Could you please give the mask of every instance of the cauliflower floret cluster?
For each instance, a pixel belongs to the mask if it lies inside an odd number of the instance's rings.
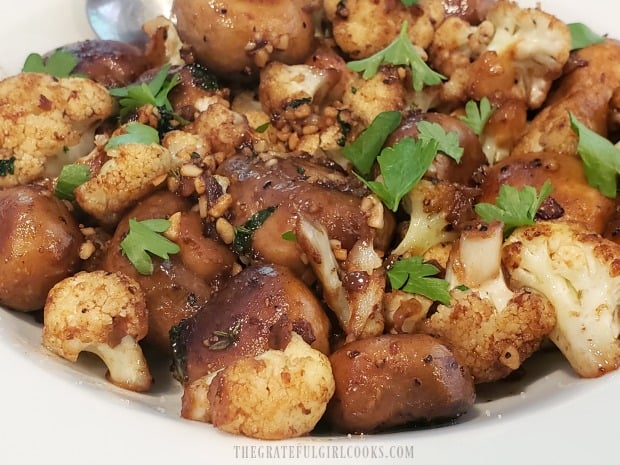
[[[543,222],[533,226],[517,230],[507,240],[503,252],[503,261],[515,285],[533,289],[546,296],[555,308],[557,321],[549,336],[579,375],[590,378],[600,376],[620,367],[620,245],[585,230],[577,224]]]
[[[63,154],[66,149],[79,143],[82,136],[96,123],[100,122],[111,114],[113,109],[113,101],[105,87],[88,79],[74,77],[64,78],[56,78],[46,74],[32,73],[22,73],[0,81],[0,159],[5,160],[13,159],[13,169],[0,178],[0,187],[7,187],[29,183],[43,176],[49,159]]]
[[[448,342],[458,360],[469,369],[476,383],[489,382],[504,378],[518,367],[540,347],[542,342],[552,330],[556,321],[554,309],[545,297],[525,289],[513,291],[507,287],[501,268],[501,254],[503,228],[501,223],[480,224],[475,228],[465,230],[453,246],[445,276],[451,286],[452,301],[450,306],[439,305],[436,312],[420,323],[420,330]]]
[[[403,21],[408,21],[408,34],[413,43],[422,48],[428,47],[433,39],[435,28],[444,18],[445,14],[443,5],[440,0],[421,0],[417,4],[407,7],[399,1],[381,0],[371,2],[364,0],[325,0],[324,5],[326,17],[332,24],[334,38],[339,47],[348,55],[355,59],[365,58],[386,47],[397,35]]]
[[[468,26],[461,20],[452,19],[443,23],[435,36],[436,40],[430,50],[430,61],[450,77],[443,90],[444,98],[457,102],[463,102],[471,98],[478,100],[485,96],[491,98],[516,98],[527,103],[529,108],[539,108],[545,100],[554,80],[560,76],[571,51],[571,36],[567,25],[553,16],[535,8],[520,8],[515,2],[501,0],[490,10],[485,20],[477,27]]]
[[[217,373],[211,382],[208,394],[211,420],[216,427],[228,432],[263,439],[279,439],[296,437],[309,433],[320,420],[336,388],[329,360],[324,354],[312,348],[297,334],[293,332],[285,350],[269,350],[253,358],[241,358]]]
[[[83,210],[105,224],[111,224],[118,220],[123,212],[141,198],[156,189],[158,181],[163,182],[168,174],[179,164],[179,160],[174,158],[169,150],[158,144],[126,143],[109,149],[106,153],[107,160],[96,174],[75,189],[75,196],[78,203]]]
[[[151,387],[152,379],[146,359],[138,342],[146,336],[148,329],[148,313],[144,294],[137,282],[123,274],[100,271],[81,272],[58,283],[49,292],[44,309],[43,345],[52,352],[72,362],[76,362],[80,353],[84,351],[91,352],[99,356],[108,368],[108,379],[117,386],[134,391],[146,391]]]

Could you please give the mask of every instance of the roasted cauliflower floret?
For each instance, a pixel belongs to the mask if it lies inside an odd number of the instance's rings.
[[[113,147],[106,151],[106,160],[98,171],[87,181],[76,188],[74,192],[77,203],[86,212],[104,224],[114,223],[126,209],[134,205],[139,199],[152,192],[157,188],[158,182],[163,182],[168,174],[182,161],[174,157],[169,150],[158,144],[144,144],[131,142]],[[98,148],[94,150],[105,150]]]
[[[407,195],[402,202],[404,210],[409,214],[409,218],[405,224],[406,231],[399,244],[393,249],[392,254],[413,256],[422,255],[437,244],[451,242],[459,236],[458,228],[461,222],[474,218],[473,207],[473,199],[468,189],[457,184],[445,182],[434,182],[427,180],[421,180]]]
[[[555,325],[555,314],[552,306],[544,296],[525,290],[512,291],[508,288],[501,268],[501,249],[503,237],[503,224],[495,222],[490,224],[482,223],[471,229],[464,231],[453,247],[446,272],[446,278],[450,284],[452,299],[451,306],[439,305],[436,312],[420,323],[420,330],[443,340],[450,345],[458,360],[470,370],[476,383],[489,382],[504,378],[518,367],[537,350]]]
[[[620,245],[587,231],[577,224],[541,222],[534,226],[517,229],[507,240],[503,252],[503,260],[513,284],[536,290],[546,296],[555,308],[557,321],[549,336],[579,375],[588,378],[597,377],[620,367]]]
[[[301,436],[311,432],[323,415],[335,389],[335,384],[329,360],[324,354],[312,348],[297,334],[293,332],[289,343],[283,351],[271,349],[253,358],[248,357],[239,359],[217,373],[210,384],[208,395],[212,423],[217,427],[227,432],[263,439],[283,439]]]
[[[350,111],[354,119],[360,122],[361,129],[368,127],[380,112],[405,109],[407,105],[407,97],[410,86],[407,82],[404,75],[400,75],[395,67],[383,66],[375,76],[367,80],[357,75],[350,78],[342,99],[344,107]]]
[[[447,76],[451,76],[456,70],[467,66],[481,55],[489,44],[495,32],[495,27],[490,21],[486,21],[475,27],[459,17],[449,17],[438,27],[429,51],[429,60],[432,68]]]
[[[138,343],[148,332],[148,313],[144,295],[138,284],[132,279],[120,273],[110,273],[102,271],[92,272],[81,272],[58,283],[49,292],[44,309],[43,345],[53,353],[73,362],[77,361],[79,354],[84,351],[94,353],[100,357],[108,368],[107,378],[114,384],[125,389],[142,392],[150,388],[152,379],[146,360]]]
[[[426,48],[432,41],[436,25],[442,21],[445,15],[441,0],[421,0],[414,5],[407,7],[399,1],[385,0],[379,0],[370,2],[365,0],[325,0],[324,5],[326,17],[332,24],[334,38],[339,47],[348,55],[355,59],[365,58],[388,46],[397,35],[401,25],[404,21],[408,21],[408,34],[413,43],[422,48]]]
[[[113,109],[113,102],[105,87],[86,78],[55,78],[47,74],[31,73],[22,73],[0,81],[0,159],[5,160],[13,159],[13,165],[6,175],[0,176],[0,187],[7,187],[29,183],[45,175],[48,162],[52,157],[61,156],[66,159],[68,154],[67,149],[80,143],[82,136],[97,123],[109,116]]]
[[[529,108],[539,108],[546,98],[554,79],[559,77],[570,54],[571,38],[567,25],[552,15],[535,8],[521,8],[514,2],[501,0],[490,10],[485,20],[476,28],[469,28],[458,20],[451,19],[449,24],[444,25],[447,34],[436,34],[436,42],[431,48],[430,62],[449,72],[450,80],[444,85],[444,97],[453,101],[464,101],[471,98],[478,100],[485,96],[490,98],[499,95],[505,98],[517,98],[526,102]],[[481,45],[487,41],[492,31],[492,38],[481,51]],[[468,66],[466,60],[472,61]]]

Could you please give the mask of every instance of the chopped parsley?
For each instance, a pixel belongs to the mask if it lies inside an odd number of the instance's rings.
[[[412,72],[413,87],[415,91],[421,91],[425,85],[431,86],[440,84],[445,77],[431,69],[422,59],[419,55],[415,47],[410,40],[407,31],[408,23],[404,21],[399,34],[392,43],[382,50],[365,59],[350,62],[346,65],[352,70],[358,72],[363,72],[362,77],[365,79],[369,79],[376,75],[379,68],[383,63],[408,66]]]
[[[180,77],[178,73],[169,78],[170,65],[166,65],[156,74],[150,82],[146,83],[133,84],[126,87],[116,88],[110,89],[110,95],[119,98],[120,112],[121,120],[130,113],[145,105],[150,104],[158,108],[163,107],[172,112],[172,106],[168,98],[169,93],[180,81]]]
[[[129,230],[127,234],[120,244],[122,253],[126,256],[140,274],[145,275],[151,275],[153,272],[153,263],[149,253],[157,256],[165,260],[169,259],[169,254],[177,254],[180,250],[179,246],[162,235],[170,226],[170,221],[166,219],[150,219],[138,221],[134,218],[129,218]]]
[[[357,171],[363,175],[368,175],[385,142],[391,133],[397,128],[401,121],[402,117],[401,113],[397,111],[387,111],[378,114],[368,127],[349,145],[343,148],[342,152],[345,157],[352,162]]]
[[[490,103],[487,97],[483,97],[478,104],[473,100],[468,101],[465,106],[465,115],[459,118],[468,125],[477,136],[481,135],[488,121],[492,115],[495,109]]]
[[[105,151],[123,144],[135,143],[147,145],[155,144],[159,144],[159,135],[158,131],[150,126],[140,123],[128,123],[125,128],[126,133],[111,137],[105,147]]]
[[[358,176],[383,202],[389,209],[395,212],[398,208],[401,200],[422,178],[432,163],[438,151],[438,142],[434,140],[415,140],[407,136],[391,147],[384,148],[377,158],[381,171],[381,181],[368,181]]]
[[[460,145],[459,135],[454,131],[447,133],[440,124],[427,121],[419,121],[416,126],[418,131],[418,139],[428,142],[435,140],[438,144],[438,150],[442,152],[446,155],[454,159],[457,163],[461,160],[464,150]]]
[[[601,43],[604,41],[604,37],[601,36],[594,32],[587,26],[581,23],[569,23],[568,26],[571,37],[571,50],[576,50],[584,48],[588,46]]]
[[[579,154],[582,159],[587,180],[590,185],[600,190],[606,197],[615,198],[617,194],[617,188],[618,174],[620,174],[620,149],[614,146],[610,141],[591,130],[582,123],[569,112],[570,123],[573,130],[578,136],[579,140],[577,149]]]
[[[232,246],[233,251],[242,257],[250,253],[253,234],[269,217],[276,209],[274,205],[265,209],[259,211],[254,214],[241,226],[235,228],[235,235]]]
[[[418,4],[419,0],[401,0],[401,3],[406,6],[408,7],[414,5],[414,4]]]
[[[57,179],[55,190],[55,196],[61,199],[71,201],[75,199],[74,192],[76,188],[89,180],[91,175],[90,168],[86,165],[74,163],[63,166],[63,167]]]
[[[449,291],[449,284],[446,280],[433,277],[441,271],[435,266],[429,263],[425,263],[422,257],[418,256],[414,256],[409,258],[399,260],[393,264],[387,273],[392,288],[401,290],[408,293],[418,294],[439,302],[445,305],[450,305],[451,297]]]
[[[496,204],[480,203],[474,207],[477,214],[487,222],[497,220],[504,223],[504,235],[507,236],[516,228],[522,226],[529,226],[535,224],[535,216],[544,200],[550,195],[553,190],[549,179],[542,185],[539,194],[533,186],[525,186],[521,189],[505,184],[500,187],[499,194],[496,200]]]
[[[15,170],[15,162],[16,158],[13,156],[9,157],[11,158],[5,159],[0,159],[0,177],[3,177],[9,175],[13,175]]]
[[[52,54],[45,58],[37,53],[31,53],[26,59],[22,69],[23,72],[32,72],[48,74],[59,78],[71,76],[73,71],[79,62],[78,58],[71,52],[64,50],[57,50]]]
[[[287,241],[296,242],[297,240],[297,238],[295,234],[292,230],[287,230],[289,231],[284,232],[281,237],[285,240]]]

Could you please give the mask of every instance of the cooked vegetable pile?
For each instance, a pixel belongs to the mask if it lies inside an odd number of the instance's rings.
[[[206,0],[175,0],[173,21],[160,17],[145,23],[146,46],[99,40],[69,44],[46,55],[30,54],[21,73],[0,80],[0,305],[12,311],[43,312],[42,343],[50,352],[74,362],[83,351],[96,353],[108,367],[108,381],[121,388],[145,393],[152,387],[151,366],[165,364],[183,389],[180,415],[236,434],[265,439],[285,439],[324,430],[340,433],[371,433],[452,422],[473,408],[477,385],[505,379],[546,344],[554,344],[578,376],[595,379],[620,367],[620,210],[617,203],[620,145],[620,42],[599,36],[582,24],[566,24],[550,13],[505,0],[359,0],[227,1],[225,10]]]

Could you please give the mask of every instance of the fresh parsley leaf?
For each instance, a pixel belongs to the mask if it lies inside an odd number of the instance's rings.
[[[398,208],[401,200],[420,180],[429,168],[437,153],[438,145],[437,140],[415,140],[410,137],[405,137],[393,146],[383,149],[377,160],[381,170],[382,181],[368,181],[358,176],[383,202],[389,209],[395,212]]]
[[[430,86],[440,84],[445,77],[431,69],[421,58],[416,49],[409,39],[407,32],[407,21],[404,21],[399,34],[392,43],[382,50],[367,58],[347,63],[347,66],[352,70],[358,72],[363,72],[362,78],[367,79],[371,79],[376,74],[381,64],[386,63],[397,65],[409,66],[412,72],[413,87],[415,91],[421,91],[425,84]]]
[[[507,236],[516,228],[520,226],[527,226],[535,224],[534,218],[543,201],[550,195],[553,190],[549,179],[542,185],[538,195],[535,188],[531,186],[525,186],[520,190],[513,186],[505,184],[500,187],[499,193],[495,205],[487,203],[479,203],[474,207],[477,214],[487,222],[497,220],[504,223],[504,235]]]
[[[610,141],[591,130],[582,123],[569,112],[570,121],[572,129],[578,136],[579,140],[577,149],[579,154],[582,159],[587,180],[590,185],[600,190],[606,197],[615,198],[617,194],[617,178],[620,173],[620,150],[613,145]]]
[[[70,52],[65,50],[56,50],[53,54],[46,58],[37,53],[31,53],[26,59],[22,69],[23,72],[32,72],[48,74],[59,78],[70,76],[73,71],[79,62],[78,58]]]
[[[602,43],[605,38],[592,31],[587,25],[580,23],[569,23],[568,26],[571,37],[571,50],[576,50],[584,48],[591,45]]]
[[[418,4],[419,0],[401,0],[401,3],[406,6],[408,7],[414,5],[414,4]]]
[[[71,164],[63,166],[63,167],[57,180],[55,190],[55,196],[61,199],[68,200],[75,200],[74,191],[75,189],[90,179],[90,169],[88,166],[81,164]]]
[[[13,156],[9,157],[11,158],[5,159],[0,159],[0,177],[4,177],[5,176],[14,174],[15,168],[15,161],[17,159]]]
[[[134,143],[149,145],[159,143],[159,135],[158,131],[150,126],[140,123],[128,123],[125,128],[126,133],[111,137],[105,147],[105,151],[123,144]]]
[[[290,230],[285,232],[284,232],[281,237],[285,240],[287,241],[296,242],[297,240],[297,238],[294,232]]]
[[[174,74],[170,79],[168,76],[170,69],[170,65],[166,65],[155,75],[151,81],[147,83],[133,84],[126,87],[110,89],[109,93],[113,96],[119,98],[120,112],[121,119],[125,118],[128,114],[145,105],[150,104],[156,107],[163,107],[172,112],[172,106],[168,98],[169,92],[180,82],[180,78],[179,74]]]
[[[470,100],[466,103],[465,108],[466,114],[459,118],[468,125],[477,136],[480,136],[489,119],[492,115],[495,109],[490,103],[487,97],[483,97],[478,104],[474,100]]]
[[[449,284],[446,280],[432,277],[439,273],[439,269],[430,263],[424,263],[423,258],[419,256],[415,256],[406,259],[402,259],[394,263],[387,273],[392,288],[401,290],[405,292],[422,295],[434,301],[437,301],[445,305],[450,305],[451,297],[449,291]]]
[[[371,169],[385,142],[391,133],[397,128],[401,121],[402,117],[401,113],[397,111],[388,111],[378,114],[367,128],[349,145],[344,147],[342,151],[343,155],[352,162],[358,172],[365,176],[369,174]]]
[[[272,206],[254,213],[242,226],[235,227],[235,236],[232,245],[232,250],[241,256],[247,255],[250,252],[251,248],[252,235],[269,217],[276,210],[276,206]]]
[[[129,260],[140,274],[145,275],[151,275],[153,272],[153,264],[149,253],[157,256],[163,259],[169,259],[169,254],[177,254],[180,250],[179,246],[162,235],[170,226],[170,221],[165,219],[150,219],[138,221],[134,218],[129,218],[129,232],[120,244],[121,249],[123,253]]]
[[[438,150],[439,150],[459,163],[465,150],[460,145],[459,135],[454,131],[447,133],[441,125],[433,122],[425,121],[421,121],[417,123],[418,139],[428,142],[435,140],[438,144]]]
[[[262,124],[256,127],[255,130],[258,133],[263,133],[267,131],[270,126],[271,123],[269,121],[267,122]]]

